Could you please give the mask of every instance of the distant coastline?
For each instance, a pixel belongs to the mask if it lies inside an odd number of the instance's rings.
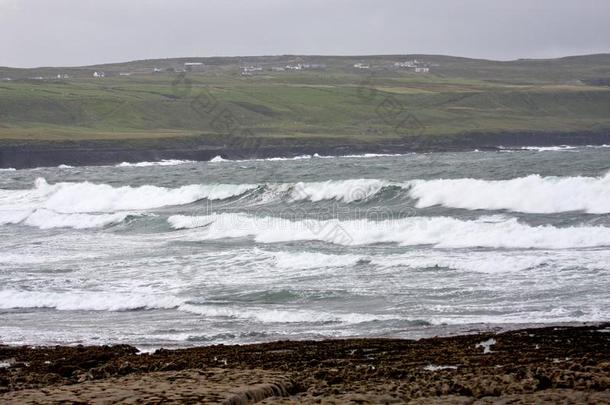
[[[92,140],[88,141],[42,141],[8,140],[0,141],[0,169],[25,169],[39,167],[50,167],[62,165],[81,166],[112,165],[124,162],[134,163],[146,161],[150,162],[173,159],[199,161],[209,161],[218,156],[224,159],[286,158],[304,155],[339,156],[372,153],[395,154],[415,152],[460,152],[476,150],[492,151],[526,147],[579,146],[610,144],[610,129],[586,132],[520,132],[474,133],[446,136],[417,136],[402,138],[395,141],[384,140],[377,143],[362,142],[330,141],[322,142],[308,141],[279,143],[274,145],[264,140],[258,148],[227,147],[194,137],[135,141],[124,140],[118,141]]]
[[[391,55],[345,56],[285,55],[279,56],[153,59],[93,66],[22,69],[0,67],[0,167],[15,169],[59,165],[100,165],[173,159],[207,161],[217,156],[227,159],[240,159],[320,155],[485,150],[513,147],[610,144],[610,53],[543,60],[521,60],[504,62],[437,55]]]

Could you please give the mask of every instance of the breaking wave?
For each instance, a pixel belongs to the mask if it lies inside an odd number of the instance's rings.
[[[238,308],[224,306],[192,303],[186,299],[170,295],[145,294],[122,292],[67,291],[63,292],[25,291],[11,289],[9,290],[0,290],[0,309],[49,308],[61,311],[132,311],[137,310],[172,309],[195,314],[210,318],[235,318],[265,323],[358,323],[394,319],[395,316],[352,313],[334,313],[311,310],[291,309],[272,309],[261,307]]]
[[[593,214],[610,213],[610,173],[600,177],[544,177],[535,175],[507,180],[498,180],[460,179],[418,180],[410,182],[409,194],[412,198],[417,199],[417,207],[422,208],[438,205],[447,207],[474,210],[478,209],[495,210],[505,210],[528,213],[556,213],[572,211],[582,211]]]
[[[519,149],[524,150],[528,150],[542,152],[564,151],[569,151],[574,150],[579,148],[575,146],[565,145],[561,145],[559,146],[546,146],[548,147],[540,146],[530,146],[522,147]]]
[[[226,159],[219,155],[216,156],[209,161],[211,163],[234,162],[268,162],[283,161],[304,160],[311,159],[315,157],[321,157],[316,154],[314,155],[303,155],[292,157],[280,157],[264,158],[242,159],[238,159],[234,160],[230,159]]]
[[[373,153],[343,155],[322,155],[315,153],[312,155],[307,154],[305,155],[300,155],[292,157],[282,157],[260,158],[246,159],[236,160],[226,159],[219,155],[216,156],[209,161],[213,163],[226,162],[265,162],[288,161],[298,160],[319,159],[336,159],[345,158],[360,159],[386,157],[395,157],[404,156],[407,154]]]
[[[300,182],[291,187],[291,198],[294,200],[307,200],[315,202],[325,200],[335,200],[349,203],[350,202],[365,200],[380,192],[385,187],[390,184],[386,181],[371,179],[355,179],[353,180],[330,181],[322,182],[314,182],[308,183]]]
[[[223,306],[211,305],[199,305],[187,303],[178,307],[179,310],[209,317],[235,318],[252,320],[264,323],[348,323],[352,324],[382,320],[395,319],[395,316],[352,313],[334,313],[310,310],[290,309],[271,309],[262,307],[260,308],[235,308]]]
[[[610,270],[610,254],[607,250],[591,249],[572,249],[563,251],[551,250],[521,250],[493,251],[435,250],[418,249],[407,253],[380,255],[334,254],[307,251],[303,252],[279,251],[275,252],[261,251],[265,255],[271,257],[274,266],[281,269],[298,271],[307,270],[318,270],[326,275],[330,269],[366,265],[380,268],[403,267],[418,269],[427,268],[459,270],[465,272],[490,273],[521,272],[533,269],[537,270],[546,269],[552,271],[569,268],[581,268]]]
[[[553,249],[610,246],[610,228],[599,226],[586,226],[561,228],[552,226],[531,226],[518,222],[516,218],[486,217],[468,221],[447,217],[414,217],[382,221],[356,220],[306,220],[296,221],[275,217],[257,217],[244,214],[223,214],[200,216],[189,216],[177,215],[169,217],[168,222],[175,229],[201,229],[192,235],[195,239],[207,240],[250,237],[261,243],[274,243],[296,241],[319,241],[341,245],[364,245],[382,243],[393,243],[406,246],[429,245],[439,248],[460,248],[479,247],[502,248],[542,248]]]
[[[307,201],[311,202],[332,201],[351,203],[389,198],[386,191],[394,190],[391,194],[392,198],[402,196],[404,204],[410,205],[414,199],[416,208],[425,208],[435,206],[472,210],[503,210],[527,213],[556,213],[578,211],[594,214],[610,214],[610,173],[599,177],[545,177],[534,175],[507,180],[486,180],[469,178],[453,179],[415,180],[400,183],[376,179],[352,179],[311,182],[253,184],[195,184],[172,188],[149,185],[115,187],[111,185],[86,182],[65,182],[50,184],[43,178],[36,179],[34,188],[23,190],[0,190],[0,225],[21,223],[42,228],[62,227],[83,228],[99,227],[123,221],[128,215],[137,215],[141,211],[188,204],[201,200],[223,200],[243,196],[256,200],[257,204],[277,201],[294,202]],[[171,222],[176,223],[181,221],[175,217]]]
[[[97,184],[88,182],[48,184],[44,178],[37,178],[34,189],[24,190],[0,190],[0,225],[23,223],[41,228],[60,227],[85,228],[103,226],[112,223],[123,221],[127,216],[137,214],[129,211],[145,210],[170,206],[188,204],[202,199],[221,200],[241,195],[258,187],[257,185],[235,184],[186,185],[175,189],[148,185],[136,187],[127,186],[115,187],[105,184]]]
[[[173,189],[149,185],[134,187],[129,186],[115,187],[105,184],[96,184],[88,182],[74,183],[58,183],[50,186],[44,179],[38,178],[33,193],[41,204],[40,208],[50,209],[60,213],[111,212],[123,210],[143,210],[191,203],[202,199],[221,200],[240,195],[257,187],[256,185],[243,184],[239,185],[223,184],[197,185],[188,185]]]
[[[84,229],[101,227],[109,225],[123,222],[126,218],[138,214],[128,213],[98,214],[94,215],[90,214],[64,214],[42,209],[38,209],[25,218],[24,224],[42,229],[63,228]]]
[[[122,311],[142,309],[170,309],[181,305],[184,301],[172,296],[160,296],[156,294],[121,293],[117,292],[95,292],[91,291],[85,292],[53,292],[6,290],[0,290],[0,309],[35,308],[53,308],[59,310],[82,310],[105,311]]]
[[[139,167],[162,166],[173,166],[192,163],[196,163],[195,161],[189,160],[183,160],[169,159],[167,160],[155,161],[151,162],[147,161],[134,163],[126,162],[122,162],[114,167]]]

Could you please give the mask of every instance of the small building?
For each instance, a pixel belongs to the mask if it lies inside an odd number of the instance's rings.
[[[264,69],[262,67],[258,66],[246,66],[241,68],[243,74],[244,73],[248,73],[252,74],[253,73],[260,72]]]
[[[324,70],[326,69],[326,65],[324,64],[303,64],[302,67],[303,69],[312,70]]]
[[[67,74],[57,74],[56,78],[59,79],[69,79],[69,75]]]
[[[430,73],[430,66],[439,66],[437,65],[433,65],[429,63],[415,59],[410,61],[398,62],[394,62],[394,67],[408,69],[416,73]]]
[[[414,68],[417,66],[418,62],[417,60],[414,60],[410,61],[398,62],[394,63],[394,66],[400,68]]]
[[[199,62],[185,62],[184,65],[185,71],[202,71],[205,69],[205,65],[203,63]]]
[[[326,65],[322,64],[303,64],[300,63],[295,65],[289,65],[285,66],[286,71],[287,70],[324,70],[326,69]]]
[[[368,64],[361,63],[357,63],[353,65],[354,68],[359,69],[370,69],[370,65]]]
[[[93,73],[93,77],[98,78],[103,78],[105,77],[105,73],[104,72],[100,72],[96,71]]]

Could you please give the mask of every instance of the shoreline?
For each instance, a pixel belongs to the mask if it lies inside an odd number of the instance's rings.
[[[25,169],[43,167],[55,167],[60,165],[79,166],[95,166],[168,160],[209,161],[218,156],[228,160],[282,158],[291,158],[303,155],[314,155],[335,156],[365,154],[393,154],[438,152],[491,151],[517,149],[525,147],[580,146],[598,146],[610,144],[610,130],[588,132],[507,132],[486,134],[480,133],[470,133],[452,136],[415,136],[403,138],[392,141],[382,140],[377,143],[351,143],[336,139],[314,144],[312,139],[300,144],[292,141],[284,144],[274,145],[266,144],[271,141],[261,138],[261,145],[255,148],[228,147],[217,144],[211,144],[195,137],[141,141],[44,141],[10,140],[0,141],[0,169]]]
[[[0,401],[55,401],[66,400],[91,402],[117,398],[133,401],[158,402],[202,401],[232,403],[315,403],[321,401],[375,403],[407,402],[420,403],[490,403],[497,400],[546,403],[569,399],[578,403],[610,401],[610,322],[575,326],[553,326],[413,340],[373,338],[308,341],[285,341],[240,345],[218,345],[171,350],[161,349],[151,353],[139,353],[133,346],[60,346],[44,347],[0,346]]]

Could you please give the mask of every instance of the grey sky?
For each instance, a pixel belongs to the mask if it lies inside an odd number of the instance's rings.
[[[35,66],[81,65],[148,58],[191,56],[286,54],[391,54],[422,53],[503,59],[556,57],[574,54],[610,52],[610,0],[95,0],[0,0],[0,66],[30,67]]]

